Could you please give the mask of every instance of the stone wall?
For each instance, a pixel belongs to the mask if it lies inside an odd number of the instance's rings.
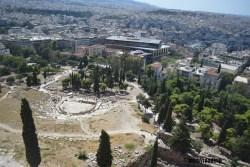
[[[145,152],[145,153],[138,157],[134,160],[128,163],[129,164],[125,167],[145,167],[149,166],[149,164],[151,156],[151,152],[149,151],[150,152]]]

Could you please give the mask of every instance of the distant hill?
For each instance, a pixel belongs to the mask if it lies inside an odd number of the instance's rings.
[[[3,7],[8,6],[34,8],[39,8],[43,6],[54,7],[59,9],[60,11],[61,7],[60,5],[64,4],[68,5],[80,7],[81,6],[103,7],[108,8],[114,8],[134,10],[146,10],[146,11],[159,9],[158,8],[145,3],[139,2],[132,0],[0,0],[0,8]]]
[[[139,2],[132,0],[99,0],[61,0],[67,3],[78,3],[86,5],[93,5],[111,7],[115,7],[129,9],[146,10],[151,10],[156,9],[158,8],[151,5],[145,3]]]

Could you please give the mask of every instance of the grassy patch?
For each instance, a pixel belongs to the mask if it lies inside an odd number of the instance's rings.
[[[153,146],[151,145],[146,145],[144,148],[145,151],[148,152],[152,150]]]
[[[123,146],[129,151],[131,151],[135,150],[136,147],[134,143],[128,143]]]
[[[135,112],[137,117],[139,118],[143,116],[143,113],[138,109],[138,105],[136,103],[132,102],[130,103],[129,103],[132,108]]]

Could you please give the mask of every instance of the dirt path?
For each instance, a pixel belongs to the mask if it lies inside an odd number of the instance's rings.
[[[0,99],[0,102],[7,98],[10,93],[15,89],[13,88],[15,87],[11,86],[9,91],[5,93],[7,94],[3,95]]]
[[[76,138],[80,140],[87,140],[92,139],[90,140],[96,139],[96,141],[99,137],[99,134],[89,134],[87,135],[83,133],[66,133],[48,132],[42,132],[38,131],[38,136],[42,137],[57,138]],[[138,130],[117,130],[113,131],[109,131],[107,132],[111,135],[120,134],[124,134],[133,133],[138,134],[144,136],[147,141],[152,140],[154,139],[154,135],[150,134],[150,133]],[[12,127],[5,124],[0,123],[0,128],[9,132],[17,134],[21,134],[23,132],[19,129],[12,128]]]
[[[0,167],[24,167],[22,165],[15,161],[15,159],[10,155],[0,155]]]

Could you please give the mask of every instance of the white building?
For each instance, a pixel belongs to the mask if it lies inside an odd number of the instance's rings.
[[[240,67],[226,64],[221,64],[221,72],[235,74],[238,72],[239,68]]]
[[[6,48],[5,47],[1,42],[0,45],[0,56],[10,55],[10,50]]]
[[[106,48],[104,45],[93,45],[91,46],[78,46],[76,49],[76,53],[85,56],[83,55],[92,56],[103,56],[103,54]]]
[[[220,82],[221,81],[219,75],[220,77],[220,75],[217,68],[207,67],[193,67],[185,66],[183,67],[179,67],[177,70],[180,76],[195,80],[201,83],[200,84],[200,85],[205,88],[209,88],[218,89]]]

